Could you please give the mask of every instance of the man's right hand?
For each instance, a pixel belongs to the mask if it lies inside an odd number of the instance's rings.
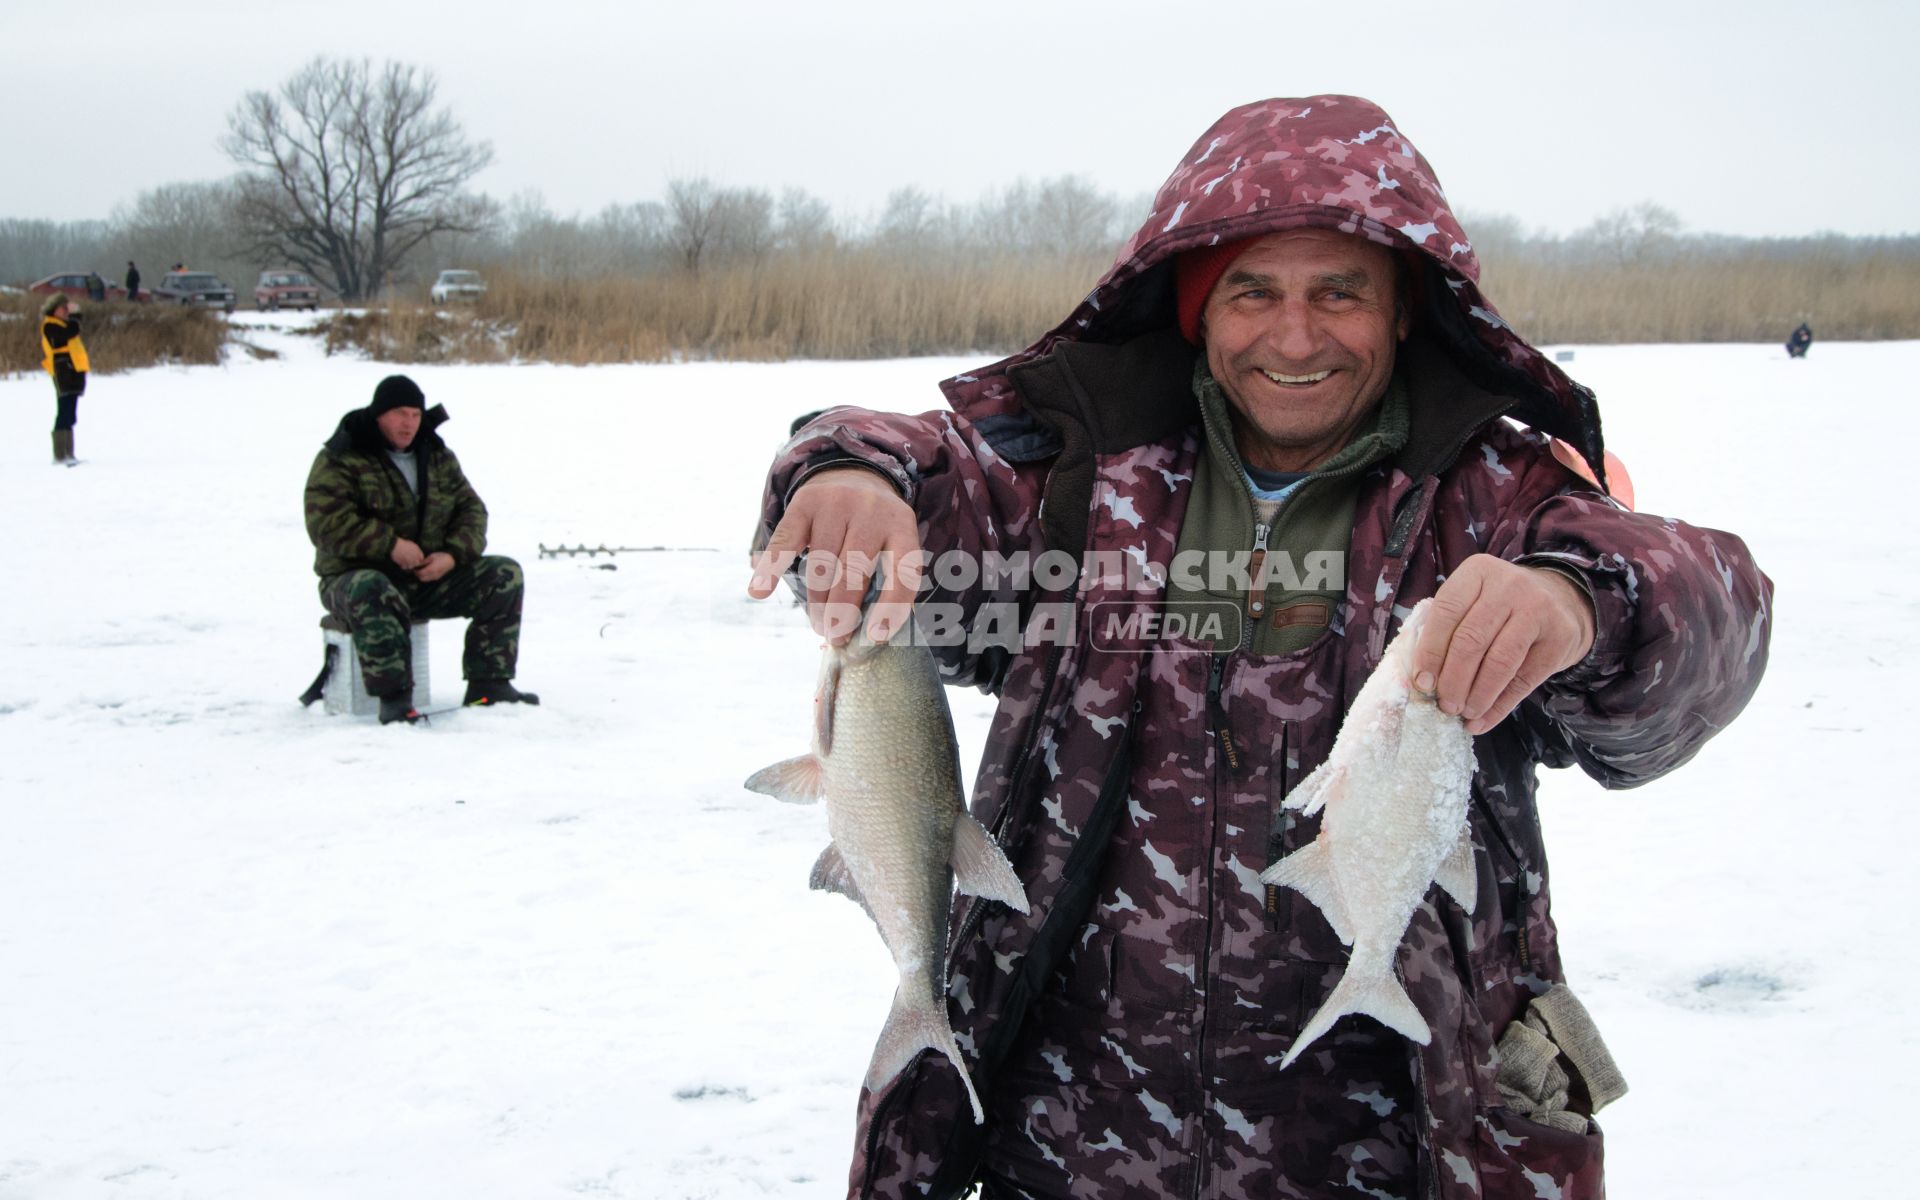
[[[805,577],[810,623],[833,645],[844,645],[858,628],[860,605],[876,567],[885,575],[885,585],[873,607],[867,635],[881,643],[911,620],[911,607],[923,573],[915,514],[886,478],[863,466],[825,469],[808,479],[796,492],[763,551],[755,555],[748,593],[759,600],[773,594],[779,579],[802,554],[807,555]]]
[[[417,543],[404,538],[397,538],[390,555],[394,563],[403,570],[413,571],[425,563],[426,557]]]

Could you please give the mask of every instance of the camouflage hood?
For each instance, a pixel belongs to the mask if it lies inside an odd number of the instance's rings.
[[[1063,342],[1119,343],[1176,324],[1173,259],[1186,250],[1301,228],[1323,228],[1359,236],[1404,253],[1425,267],[1413,290],[1417,324],[1475,384],[1514,400],[1512,416],[1572,444],[1599,473],[1604,458],[1599,415],[1591,392],[1575,383],[1509,327],[1478,288],[1479,263],[1430,166],[1381,108],[1355,96],[1326,95],[1261,101],[1230,110],[1199,138],[1159,190],[1146,221],[1121,248],[1113,266],[1065,320],[1025,350],[989,367],[944,381],[942,387],[956,411],[973,420],[1018,410],[1021,401],[1006,379],[1007,370],[1047,355]]]
[[[342,417],[333,433],[324,444],[326,449],[337,454],[352,451],[364,453],[384,453],[389,447],[369,406],[349,411]],[[411,449],[415,451],[443,450],[445,445],[436,430],[450,419],[443,405],[436,405],[426,411]]]

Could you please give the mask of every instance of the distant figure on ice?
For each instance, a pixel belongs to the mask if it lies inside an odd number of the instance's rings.
[[[137,300],[141,275],[134,261],[128,260],[125,281],[125,287],[129,301]]]
[[[1789,356],[1795,358],[1804,358],[1813,340],[1813,334],[1808,324],[1803,321],[1790,335],[1785,345]]]
[[[42,305],[41,339],[43,350],[43,365],[53,380],[56,392],[56,419],[52,433],[53,462],[58,465],[76,465],[73,430],[77,422],[77,403],[86,388],[90,362],[80,335],[80,317],[67,294],[55,292]]]
[[[368,694],[380,697],[380,723],[419,721],[413,695],[410,625],[413,620],[469,617],[462,671],[468,682],[464,704],[540,703],[537,696],[514,688],[524,584],[523,570],[513,558],[485,555],[488,511],[437,431],[448,418],[442,405],[424,412],[424,392],[408,377],[395,374],[380,381],[369,405],[346,414],[313,463],[305,490],[305,523],[316,552],[315,568],[324,607],[350,628]]]
[[[106,286],[104,279],[96,272],[90,272],[86,278],[86,286],[88,299],[96,303],[103,302],[107,299]]]

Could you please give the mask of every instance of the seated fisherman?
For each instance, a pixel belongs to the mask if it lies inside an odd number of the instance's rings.
[[[436,429],[448,419],[443,405],[424,412],[424,394],[409,377],[394,374],[379,382],[370,405],[347,413],[314,461],[305,490],[305,524],[317,552],[315,563],[323,605],[350,628],[368,694],[379,697],[381,724],[421,719],[414,704],[410,622],[418,620],[469,616],[463,663],[467,705],[538,702],[538,696],[513,687],[524,586],[523,570],[513,558],[485,555],[487,510]]]

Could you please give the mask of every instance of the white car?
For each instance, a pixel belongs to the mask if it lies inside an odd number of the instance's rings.
[[[486,284],[478,273],[470,270],[448,269],[440,272],[430,291],[432,301],[438,305],[454,301],[471,301],[479,299],[486,291]]]

